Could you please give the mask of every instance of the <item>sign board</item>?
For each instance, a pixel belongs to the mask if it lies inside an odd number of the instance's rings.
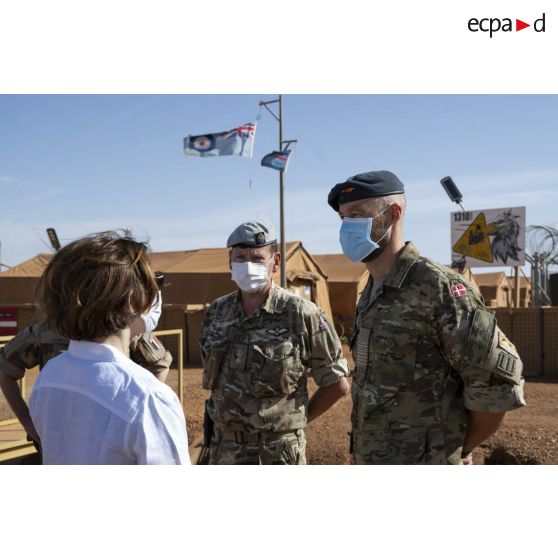
[[[17,309],[14,307],[4,307],[0,306],[0,336],[4,336],[15,335],[17,332]]]
[[[452,266],[483,267],[522,266],[525,262],[525,207],[477,210],[450,213],[452,259]]]

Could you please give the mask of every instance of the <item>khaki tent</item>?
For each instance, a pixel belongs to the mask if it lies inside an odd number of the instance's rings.
[[[494,272],[490,273],[476,274],[474,276],[479,285],[482,294],[485,300],[486,305],[492,307],[510,307],[515,305],[515,298],[514,287],[515,281],[514,277],[507,276],[502,272]],[[520,307],[529,307],[531,298],[531,283],[526,277],[520,277]]]
[[[194,314],[203,314],[205,307],[217,298],[237,289],[236,284],[231,281],[227,248],[223,248],[185,251],[157,252],[152,254],[153,269],[164,272],[167,285],[163,291],[164,307],[159,328],[175,328],[186,323],[184,313]],[[18,330],[35,319],[34,308],[35,298],[34,293],[40,277],[52,254],[40,254],[0,274],[0,306],[16,307],[18,311]],[[287,275],[288,286],[293,292],[318,304],[332,318],[332,314],[326,278],[319,266],[304,248],[301,241],[286,243]],[[196,334],[189,336],[187,330],[185,343],[190,352],[197,350],[195,340]],[[279,284],[280,277],[278,272],[274,279]],[[199,324],[201,317],[197,315],[194,321]],[[174,344],[169,341],[169,349]]]
[[[153,268],[165,272],[166,282],[171,284],[164,290],[164,302],[171,304],[209,304],[218,297],[238,289],[236,284],[232,282],[229,268],[228,249],[223,248],[187,251],[154,253],[152,257]],[[320,306],[331,316],[331,307],[329,301],[326,278],[320,268],[304,248],[301,242],[291,242],[286,245],[287,279],[289,289],[297,294],[314,302]],[[280,277],[278,272],[273,279],[279,284]]]
[[[343,254],[329,254],[325,255],[313,255],[314,258],[327,277],[329,289],[331,306],[337,331],[341,335],[349,335],[354,319],[356,306],[360,294],[364,288],[369,276],[368,272],[364,264],[352,262]]]
[[[466,280],[470,283],[479,291],[480,291],[480,287],[473,274],[470,268],[465,268],[461,274],[463,275]],[[455,268],[454,271],[456,271]]]
[[[520,298],[519,307],[529,307],[531,303],[531,281],[527,278],[523,276],[520,276]],[[508,282],[510,286],[511,291],[513,293],[513,299],[515,302],[514,284],[515,286],[515,278],[512,276],[507,276]]]
[[[486,306],[491,307],[510,307],[512,302],[510,285],[504,272],[493,272],[489,273],[476,273],[474,276],[479,286],[482,295],[485,301]]]
[[[237,289],[236,285],[231,281],[228,259],[228,249],[217,248],[186,251],[156,252],[152,254],[153,269],[165,272],[166,282],[171,284],[164,291],[164,304],[197,305],[210,303],[216,298]],[[286,245],[287,273],[288,286],[294,292],[317,303],[331,316],[331,311],[325,275],[300,242],[291,242]],[[0,274],[0,305],[16,305],[33,303],[35,299],[34,294],[39,278],[51,257],[51,254],[40,254]],[[279,282],[279,272],[274,279]]]

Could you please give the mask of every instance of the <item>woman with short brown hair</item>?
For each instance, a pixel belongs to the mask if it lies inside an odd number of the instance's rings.
[[[71,340],[67,352],[49,361],[37,379],[30,401],[31,416],[41,439],[44,463],[90,464],[175,463],[189,462],[184,414],[175,393],[146,370],[129,359],[130,338],[145,331],[145,321],[141,316],[149,311],[159,291],[150,263],[148,246],[127,235],[110,231],[89,236],[66,245],[53,256],[40,281],[38,298],[49,327]]]

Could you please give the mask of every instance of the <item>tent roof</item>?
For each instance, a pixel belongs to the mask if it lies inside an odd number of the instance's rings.
[[[344,254],[327,254],[323,255],[314,255],[312,256],[326,276],[329,282],[335,282],[358,283],[362,277],[367,271],[366,266],[360,262],[353,262],[347,258]]]
[[[228,262],[228,248],[211,248],[205,249],[163,252],[152,252],[152,265],[155,270],[167,273],[230,273]],[[53,254],[42,253],[17,265],[4,272],[0,273],[0,277],[40,277]],[[300,241],[286,243],[286,256],[287,260],[302,246]]]
[[[483,274],[475,273],[474,278],[476,279],[477,283],[480,287],[497,287],[503,282],[505,287],[509,287],[506,277],[504,272],[492,272],[488,273],[481,273]]]
[[[229,248],[210,248],[186,251],[162,252],[154,252],[152,255],[152,265],[154,269],[167,273],[230,273],[228,261]],[[301,247],[301,241],[286,243],[286,255],[287,261],[297,249]]]
[[[520,276],[520,288],[530,288],[531,286],[531,281],[527,278],[523,276]],[[507,279],[509,283],[513,286],[515,280],[515,276],[507,276]]]
[[[51,258],[53,254],[41,253],[17,265],[12,267],[6,271],[0,273],[0,277],[40,277]]]

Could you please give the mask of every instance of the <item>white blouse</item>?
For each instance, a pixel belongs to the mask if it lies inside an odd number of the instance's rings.
[[[71,341],[68,351],[48,361],[37,378],[30,400],[31,417],[41,440],[43,464],[189,464],[187,433],[184,414],[178,398],[171,388],[158,380],[151,373],[132,361],[111,345],[85,341]]]

